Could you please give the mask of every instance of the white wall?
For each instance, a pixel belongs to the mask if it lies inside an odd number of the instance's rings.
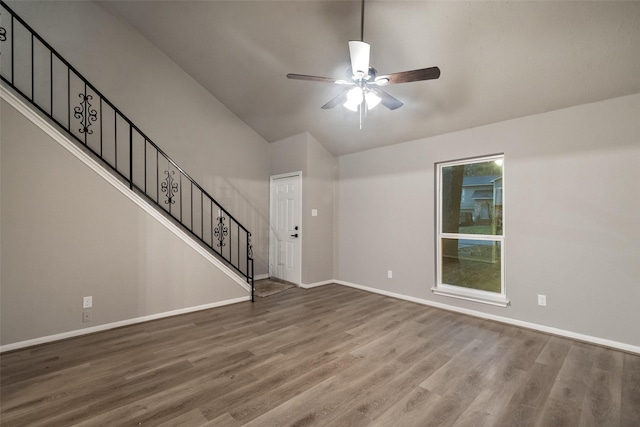
[[[340,157],[337,224],[338,280],[397,294],[636,346],[640,345],[640,281],[640,195],[637,184],[640,180],[640,94],[513,120],[482,127]],[[434,295],[429,289],[435,284],[434,163],[495,153],[505,153],[505,206],[506,290],[512,306],[501,308]],[[547,294],[548,307],[537,307],[537,294]],[[393,270],[393,279],[387,279],[387,270]]]

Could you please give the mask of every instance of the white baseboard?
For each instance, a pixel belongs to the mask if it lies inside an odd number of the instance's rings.
[[[236,283],[247,291],[251,291],[249,284],[229,267],[205,249],[183,230],[159,212],[145,200],[134,192],[126,185],[92,157],[76,146],[74,142],[38,113],[33,110],[31,106],[5,87],[0,84],[0,97],[11,105],[19,112],[92,170],[151,216],[163,225],[208,261],[219,269]]]
[[[301,283],[300,286],[301,288],[308,289],[320,286],[329,285],[327,284],[337,283],[333,280],[326,280],[328,281],[314,282],[316,283],[307,284]]]
[[[633,345],[537,324],[462,308],[374,288],[340,280],[330,280],[309,284],[301,284],[300,287],[308,289],[333,283],[398,299],[490,320],[577,340],[637,354],[640,354],[640,346]],[[251,300],[249,296],[239,298],[161,313],[92,327],[0,346],[0,353],[36,345],[83,335],[143,322],[232,304]]]
[[[640,354],[640,346],[633,345],[610,340],[556,328],[501,316],[494,315],[427,300],[365,286],[344,281],[339,280],[335,280],[330,282],[374,293],[399,299],[446,310],[516,326],[554,335],[603,346],[631,353]]]
[[[298,286],[305,289],[313,288],[319,286],[328,285],[326,284],[336,283],[332,280],[326,280],[328,281],[317,282],[309,284],[306,284],[302,283]],[[268,274],[263,274],[259,275],[255,275],[253,280],[258,280],[269,279],[271,276]]]
[[[0,353],[51,342],[80,336],[116,328],[168,317],[199,311],[247,301],[250,301],[250,296],[244,296],[238,298],[175,310],[110,323],[48,336],[9,344],[0,346]]]

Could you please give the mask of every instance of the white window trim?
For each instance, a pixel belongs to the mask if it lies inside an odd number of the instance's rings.
[[[441,185],[442,168],[446,167],[493,161],[500,159],[504,160],[504,154],[493,155],[447,162],[436,163],[436,207],[436,237],[437,241],[436,260],[436,284],[431,289],[433,294],[502,307],[506,307],[511,303],[506,296],[505,267],[505,233],[504,212],[505,200],[504,177],[504,161],[503,165],[502,200],[503,206],[502,210],[503,219],[502,234],[493,236],[469,234],[447,233],[442,233],[442,208]],[[501,262],[501,293],[492,292],[452,285],[442,283],[442,241],[445,238],[493,241],[500,242]]]

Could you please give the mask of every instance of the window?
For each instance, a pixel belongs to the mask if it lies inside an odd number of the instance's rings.
[[[437,235],[436,285],[432,290],[437,294],[503,306],[508,306],[504,283],[504,203],[503,154],[437,164]]]

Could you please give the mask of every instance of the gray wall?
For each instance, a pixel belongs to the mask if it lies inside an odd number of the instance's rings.
[[[635,185],[639,180],[640,142],[640,94],[562,110],[346,156],[339,159],[339,177],[335,201],[328,197],[336,162],[308,133],[272,145],[271,154],[267,143],[134,30],[93,2],[8,2],[16,10],[152,138],[254,233],[257,275],[268,272],[268,175],[302,169],[307,188],[304,201],[303,283],[337,279],[386,291],[627,343],[640,345],[638,301],[640,297],[639,197]],[[90,292],[95,297],[94,325],[244,295],[244,291],[204,265],[150,219],[106,187],[93,198],[92,175],[83,175],[84,166],[64,160],[67,155],[2,105],[2,250],[2,344],[79,328],[80,297]],[[436,296],[429,292],[434,283],[434,162],[505,152],[506,242],[506,289],[512,305],[503,309]],[[32,143],[65,166],[69,173],[34,157]],[[17,186],[12,184],[34,165],[42,171]],[[537,307],[536,294],[547,294],[548,307]],[[305,147],[287,151],[300,140]],[[394,270],[394,279],[385,278],[388,269]],[[319,209],[319,217],[311,217],[311,208]],[[171,242],[172,252],[163,251]],[[190,283],[175,289],[176,283]]]
[[[114,322],[248,296],[247,292],[175,235],[67,151],[3,100],[0,105],[0,170],[1,198],[0,221],[0,257],[2,265],[0,276],[0,344],[4,345]],[[92,322],[82,323],[82,296],[93,296]]]
[[[271,171],[272,175],[301,171],[303,175],[302,220],[302,284],[308,285],[333,279],[334,275],[333,257],[334,243],[334,190],[337,174],[337,159],[330,154],[323,146],[308,133],[303,133],[270,144]],[[312,217],[312,209],[317,209],[319,215]]]
[[[310,284],[333,279],[334,194],[334,188],[337,175],[337,159],[326,150],[313,136],[309,135],[307,163],[307,178],[304,188],[306,200],[306,209],[303,213],[303,220],[307,222],[306,233],[304,242],[303,261],[303,283]],[[312,217],[312,209],[317,209],[317,216]]]
[[[256,274],[266,273],[268,269],[268,188],[269,164],[268,143],[237,117],[141,35],[120,19],[93,2],[8,2],[9,6],[22,17],[160,147],[253,233]]]
[[[337,226],[339,230],[337,243],[339,280],[398,294],[634,345],[640,345],[640,285],[640,194],[636,185],[640,180],[640,94],[528,117],[341,157],[339,161],[339,177]],[[506,291],[512,306],[501,308],[433,295],[430,289],[435,283],[434,224],[434,162],[504,152],[505,204]],[[537,294],[547,294],[547,307],[537,307]],[[393,270],[393,279],[387,279],[387,270]]]
[[[155,221],[74,159],[53,142],[16,115],[12,108],[3,104],[1,139],[2,160],[1,279],[1,345],[118,321],[246,296],[246,292]],[[253,233],[255,274],[268,272],[269,147],[265,141],[132,28],[93,2],[8,2],[10,6],[47,40],[153,140]],[[86,295],[94,296],[93,321],[89,324],[80,323],[81,298]],[[38,152],[52,157],[47,162]]]
[[[307,144],[309,137],[309,133],[301,133],[269,144],[270,152],[270,175],[276,175],[294,172],[303,171],[303,177],[306,173],[307,161]]]

